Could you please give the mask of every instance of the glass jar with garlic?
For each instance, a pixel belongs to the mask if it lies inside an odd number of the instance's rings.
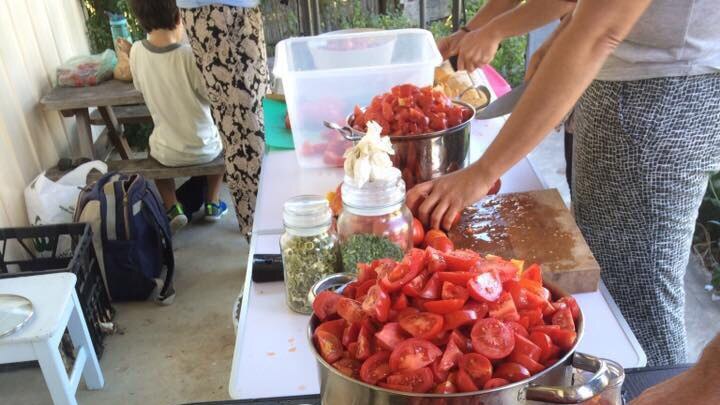
[[[389,155],[394,153],[389,138],[380,136],[382,128],[372,121],[365,136],[345,154],[345,176],[342,188],[343,211],[338,219],[337,227],[344,272],[355,272],[358,263],[368,263],[376,259],[385,258],[400,260],[412,246],[412,215],[405,203],[405,184],[398,169],[393,167]]]

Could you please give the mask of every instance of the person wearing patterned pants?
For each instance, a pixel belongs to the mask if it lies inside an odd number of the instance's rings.
[[[214,119],[224,143],[226,168],[225,178],[232,195],[241,232],[248,238],[251,233],[262,160],[265,147],[262,99],[268,90],[269,80],[262,16],[259,7],[241,7],[229,5],[211,4],[198,7],[180,9],[196,62],[205,80]]]
[[[659,78],[631,81],[594,81],[579,101],[575,115],[573,202],[577,222],[601,266],[603,280],[647,353],[650,365],[666,365],[686,362],[686,336],[684,322],[684,276],[689,257],[697,213],[707,187],[709,174],[720,169],[720,73],[696,76]]]

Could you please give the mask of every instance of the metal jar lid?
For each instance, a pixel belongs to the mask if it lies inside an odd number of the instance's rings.
[[[33,304],[26,298],[21,296],[8,294],[0,294],[0,338],[11,334],[22,328],[31,318],[33,314]]]

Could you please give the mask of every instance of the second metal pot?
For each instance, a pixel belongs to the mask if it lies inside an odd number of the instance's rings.
[[[471,118],[457,126],[441,131],[419,135],[389,136],[395,152],[391,157],[394,166],[401,170],[402,176],[408,190],[415,185],[441,176],[466,167],[468,160],[470,141]],[[352,114],[347,117],[346,126],[341,126],[333,123],[325,122],[326,126],[337,131],[350,141],[358,141],[366,134],[351,127],[353,116]],[[461,101],[454,101],[454,103],[469,109],[474,110],[471,105]]]

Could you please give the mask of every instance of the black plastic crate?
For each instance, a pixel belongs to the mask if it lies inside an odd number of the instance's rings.
[[[92,232],[90,224],[70,224],[47,225],[31,227],[0,229],[0,279],[5,278],[66,272],[73,272],[77,276],[76,291],[81,304],[85,319],[97,356],[101,357],[104,350],[104,332],[111,323],[115,313],[108,294],[105,288],[102,276],[92,243]],[[24,253],[25,258],[10,259],[8,255],[11,248]],[[70,249],[63,251],[63,245]]]

